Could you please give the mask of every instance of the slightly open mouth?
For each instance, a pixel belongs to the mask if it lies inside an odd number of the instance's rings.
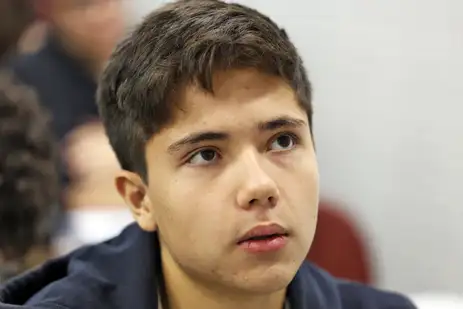
[[[271,234],[267,235],[264,235],[252,237],[238,242],[238,244],[241,244],[246,242],[257,241],[261,241],[270,240],[279,237],[284,237],[289,236],[286,234]]]

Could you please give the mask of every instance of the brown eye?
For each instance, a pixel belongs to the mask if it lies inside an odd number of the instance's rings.
[[[212,149],[203,149],[193,154],[187,162],[188,164],[197,165],[205,165],[213,163],[218,159],[219,155],[216,150]]]
[[[280,151],[289,150],[295,147],[297,139],[293,135],[289,134],[283,134],[278,136],[273,140],[273,141],[270,146],[270,150],[273,151]]]

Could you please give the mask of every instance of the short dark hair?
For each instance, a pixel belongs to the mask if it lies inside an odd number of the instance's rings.
[[[271,19],[255,10],[239,4],[212,0],[183,0],[168,4],[150,14],[129,36],[118,45],[110,59],[101,77],[97,97],[100,112],[110,142],[123,169],[139,173],[147,182],[146,171],[145,143],[157,132],[171,121],[175,102],[175,94],[180,92],[187,84],[196,83],[205,91],[213,95],[213,74],[220,70],[251,68],[282,78],[293,88],[301,105],[305,108],[310,125],[312,120],[311,87],[302,60],[293,44],[289,39],[284,30],[280,29]]]
[[[36,99],[35,95],[31,89],[18,83],[10,73],[2,71],[0,75],[0,253],[11,258],[23,257],[32,247],[46,245],[48,237],[48,220],[53,206],[58,200],[58,170],[56,145],[49,128],[49,120]]]

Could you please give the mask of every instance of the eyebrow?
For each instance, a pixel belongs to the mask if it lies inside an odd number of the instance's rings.
[[[201,132],[193,133],[187,136],[172,144],[168,147],[168,151],[172,153],[178,151],[183,146],[188,145],[192,145],[200,143],[206,141],[221,141],[225,140],[229,138],[229,134],[222,132],[207,131],[205,132]]]
[[[306,126],[308,126],[307,122],[301,119],[291,117],[287,116],[282,116],[271,120],[258,123],[258,127],[260,131],[271,131],[282,128],[287,127],[296,128]]]
[[[227,139],[231,136],[229,133],[217,131],[206,131],[200,132],[192,133],[181,139],[175,142],[168,147],[168,152],[174,153],[180,150],[183,146],[196,144],[207,141],[222,141]],[[258,123],[257,127],[259,131],[273,131],[282,128],[287,127],[296,128],[306,126],[308,126],[307,122],[303,120],[287,116],[282,116],[270,120]]]

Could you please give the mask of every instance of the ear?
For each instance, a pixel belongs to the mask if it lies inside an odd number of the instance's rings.
[[[147,187],[139,175],[128,171],[122,170],[116,177],[116,186],[117,190],[126,203],[130,208],[135,219],[143,230],[151,232],[156,230],[156,221],[153,206],[147,193]]]

